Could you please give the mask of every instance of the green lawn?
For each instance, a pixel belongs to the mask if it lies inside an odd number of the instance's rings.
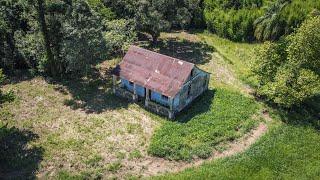
[[[229,64],[230,68],[235,71],[236,74],[238,78],[244,82],[249,84],[252,85],[256,85],[256,80],[252,75],[250,71],[250,67],[255,57],[255,48],[259,47],[262,44],[254,44],[233,42],[229,40],[219,37],[217,35],[206,32],[202,32],[204,33],[197,33],[197,34],[201,39],[201,40],[205,42],[209,45],[213,46],[216,51],[222,56],[225,63]]]
[[[225,89],[217,88],[214,90],[209,90],[194,103],[191,108],[187,109],[174,121],[165,121],[161,128],[156,131],[151,140],[151,143],[149,147],[149,153],[156,156],[177,160],[190,160],[194,157],[206,158],[210,156],[214,149],[218,149],[222,143],[234,140],[242,136],[253,128],[258,122],[251,117],[257,112],[258,106],[254,100],[241,94]]]
[[[229,158],[221,159],[208,163],[197,168],[192,168],[177,174],[171,174],[155,178],[156,179],[239,179],[320,179],[320,133],[311,126],[298,126],[283,124],[282,125],[272,128],[268,134],[264,136],[247,151],[246,152]]]

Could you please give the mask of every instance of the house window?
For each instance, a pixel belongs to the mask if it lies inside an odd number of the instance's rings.
[[[194,75],[194,69],[192,69],[191,72],[190,77],[192,78]]]
[[[191,92],[191,83],[188,88],[187,96],[190,96]]]
[[[134,83],[130,81],[129,80],[129,85],[132,86],[133,86]]]
[[[166,101],[168,101],[168,96],[162,95],[161,94],[161,98]]]

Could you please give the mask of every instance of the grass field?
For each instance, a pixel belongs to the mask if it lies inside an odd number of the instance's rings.
[[[190,160],[195,157],[208,158],[212,153],[214,148],[217,150],[222,150],[221,144],[235,140],[251,130],[258,123],[257,119],[253,119],[253,115],[257,112],[258,106],[253,99],[229,90],[218,88],[214,90],[210,90],[195,102],[191,108],[182,113],[178,116],[176,121],[171,122],[167,121],[162,125],[160,129],[156,131],[151,140],[149,152],[154,155],[175,160]]]
[[[253,48],[260,45],[234,43],[206,33],[189,34],[184,32],[163,33],[160,38],[160,43],[155,47],[145,46],[159,52],[184,59],[195,63],[201,68],[211,73],[210,90],[202,96],[188,109],[179,115],[176,121],[170,121],[147,111],[138,104],[131,104],[112,95],[111,86],[110,70],[120,59],[109,60],[97,65],[89,77],[59,81],[32,76],[25,72],[20,73],[4,86],[4,90],[13,90],[16,97],[14,101],[1,104],[0,115],[0,177],[5,176],[11,178],[27,177],[31,178],[84,179],[102,178],[111,179],[124,179],[139,178],[178,169],[181,163],[187,163],[197,157],[206,158],[215,150],[224,151],[227,144],[239,138],[256,126],[258,122],[262,122],[261,111],[264,105],[249,95],[251,88],[242,82],[254,84],[255,80],[250,75],[249,67],[253,56]],[[245,179],[249,178],[264,179],[282,178],[317,179],[320,175],[320,166],[319,147],[320,137],[319,132],[312,123],[292,123],[290,117],[269,109],[273,112],[273,120],[267,123],[270,131],[247,151],[231,157],[214,160],[204,165],[173,174],[168,174],[153,178],[168,179],[203,179],[207,178],[228,179]],[[188,160],[185,162],[165,160],[166,159]]]
[[[312,127],[308,126],[297,126],[283,124],[273,128],[268,134],[263,137],[246,152],[235,156],[210,162],[198,168],[189,169],[181,173],[168,175],[155,178],[156,179],[320,179],[320,146],[319,144],[320,136],[319,132]]]

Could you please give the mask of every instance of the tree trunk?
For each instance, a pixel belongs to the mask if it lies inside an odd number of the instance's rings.
[[[152,32],[150,33],[152,37],[152,44],[155,45],[156,45],[158,41],[158,37],[160,36],[160,33],[156,32]]]
[[[9,72],[13,73],[14,69],[15,61],[16,61],[15,56],[15,49],[14,34],[14,30],[12,30],[12,32],[7,34],[7,37],[6,37],[9,48],[9,62],[7,62],[8,64],[7,63],[9,70]]]
[[[50,43],[50,39],[47,26],[45,19],[45,13],[44,4],[44,0],[37,0],[37,8],[39,21],[41,29],[45,43],[45,47],[47,56],[48,63],[46,65],[45,69],[49,74],[50,75],[55,77],[57,74],[55,73],[57,73],[54,61],[54,57],[51,48]]]

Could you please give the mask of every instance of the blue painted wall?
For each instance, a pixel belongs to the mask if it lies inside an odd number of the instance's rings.
[[[121,78],[121,82],[122,86],[132,92],[133,92],[133,85],[130,85],[129,81],[125,79]]]
[[[152,91],[151,94],[151,100],[159,103],[166,106],[169,106],[169,97],[167,100],[161,97],[163,96],[159,93],[154,91]],[[176,109],[179,105],[179,93],[175,98],[174,96],[173,103],[173,109]]]
[[[133,85],[130,85],[129,81],[125,79],[121,78],[121,82],[122,86],[129,90],[129,91],[133,92]],[[141,86],[136,84],[136,92],[139,96],[144,97],[145,97],[145,88]]]
[[[163,105],[168,106],[169,106],[169,97],[167,100],[161,97],[163,96],[159,93],[154,91],[151,91],[151,100]],[[133,85],[130,85],[129,81],[125,79],[121,78],[121,83],[122,87],[126,88],[127,89],[132,92],[133,92]],[[137,94],[141,97],[145,97],[145,88],[141,86],[136,84],[136,90]],[[173,106],[175,110],[179,105],[179,93],[173,100]]]
[[[136,92],[139,96],[144,97],[145,97],[145,88],[139,85],[136,85]]]
[[[160,93],[153,91],[151,91],[151,100],[154,101],[155,101],[163,105],[168,106],[169,104],[169,99],[165,100],[167,99],[162,98],[162,95]]]

